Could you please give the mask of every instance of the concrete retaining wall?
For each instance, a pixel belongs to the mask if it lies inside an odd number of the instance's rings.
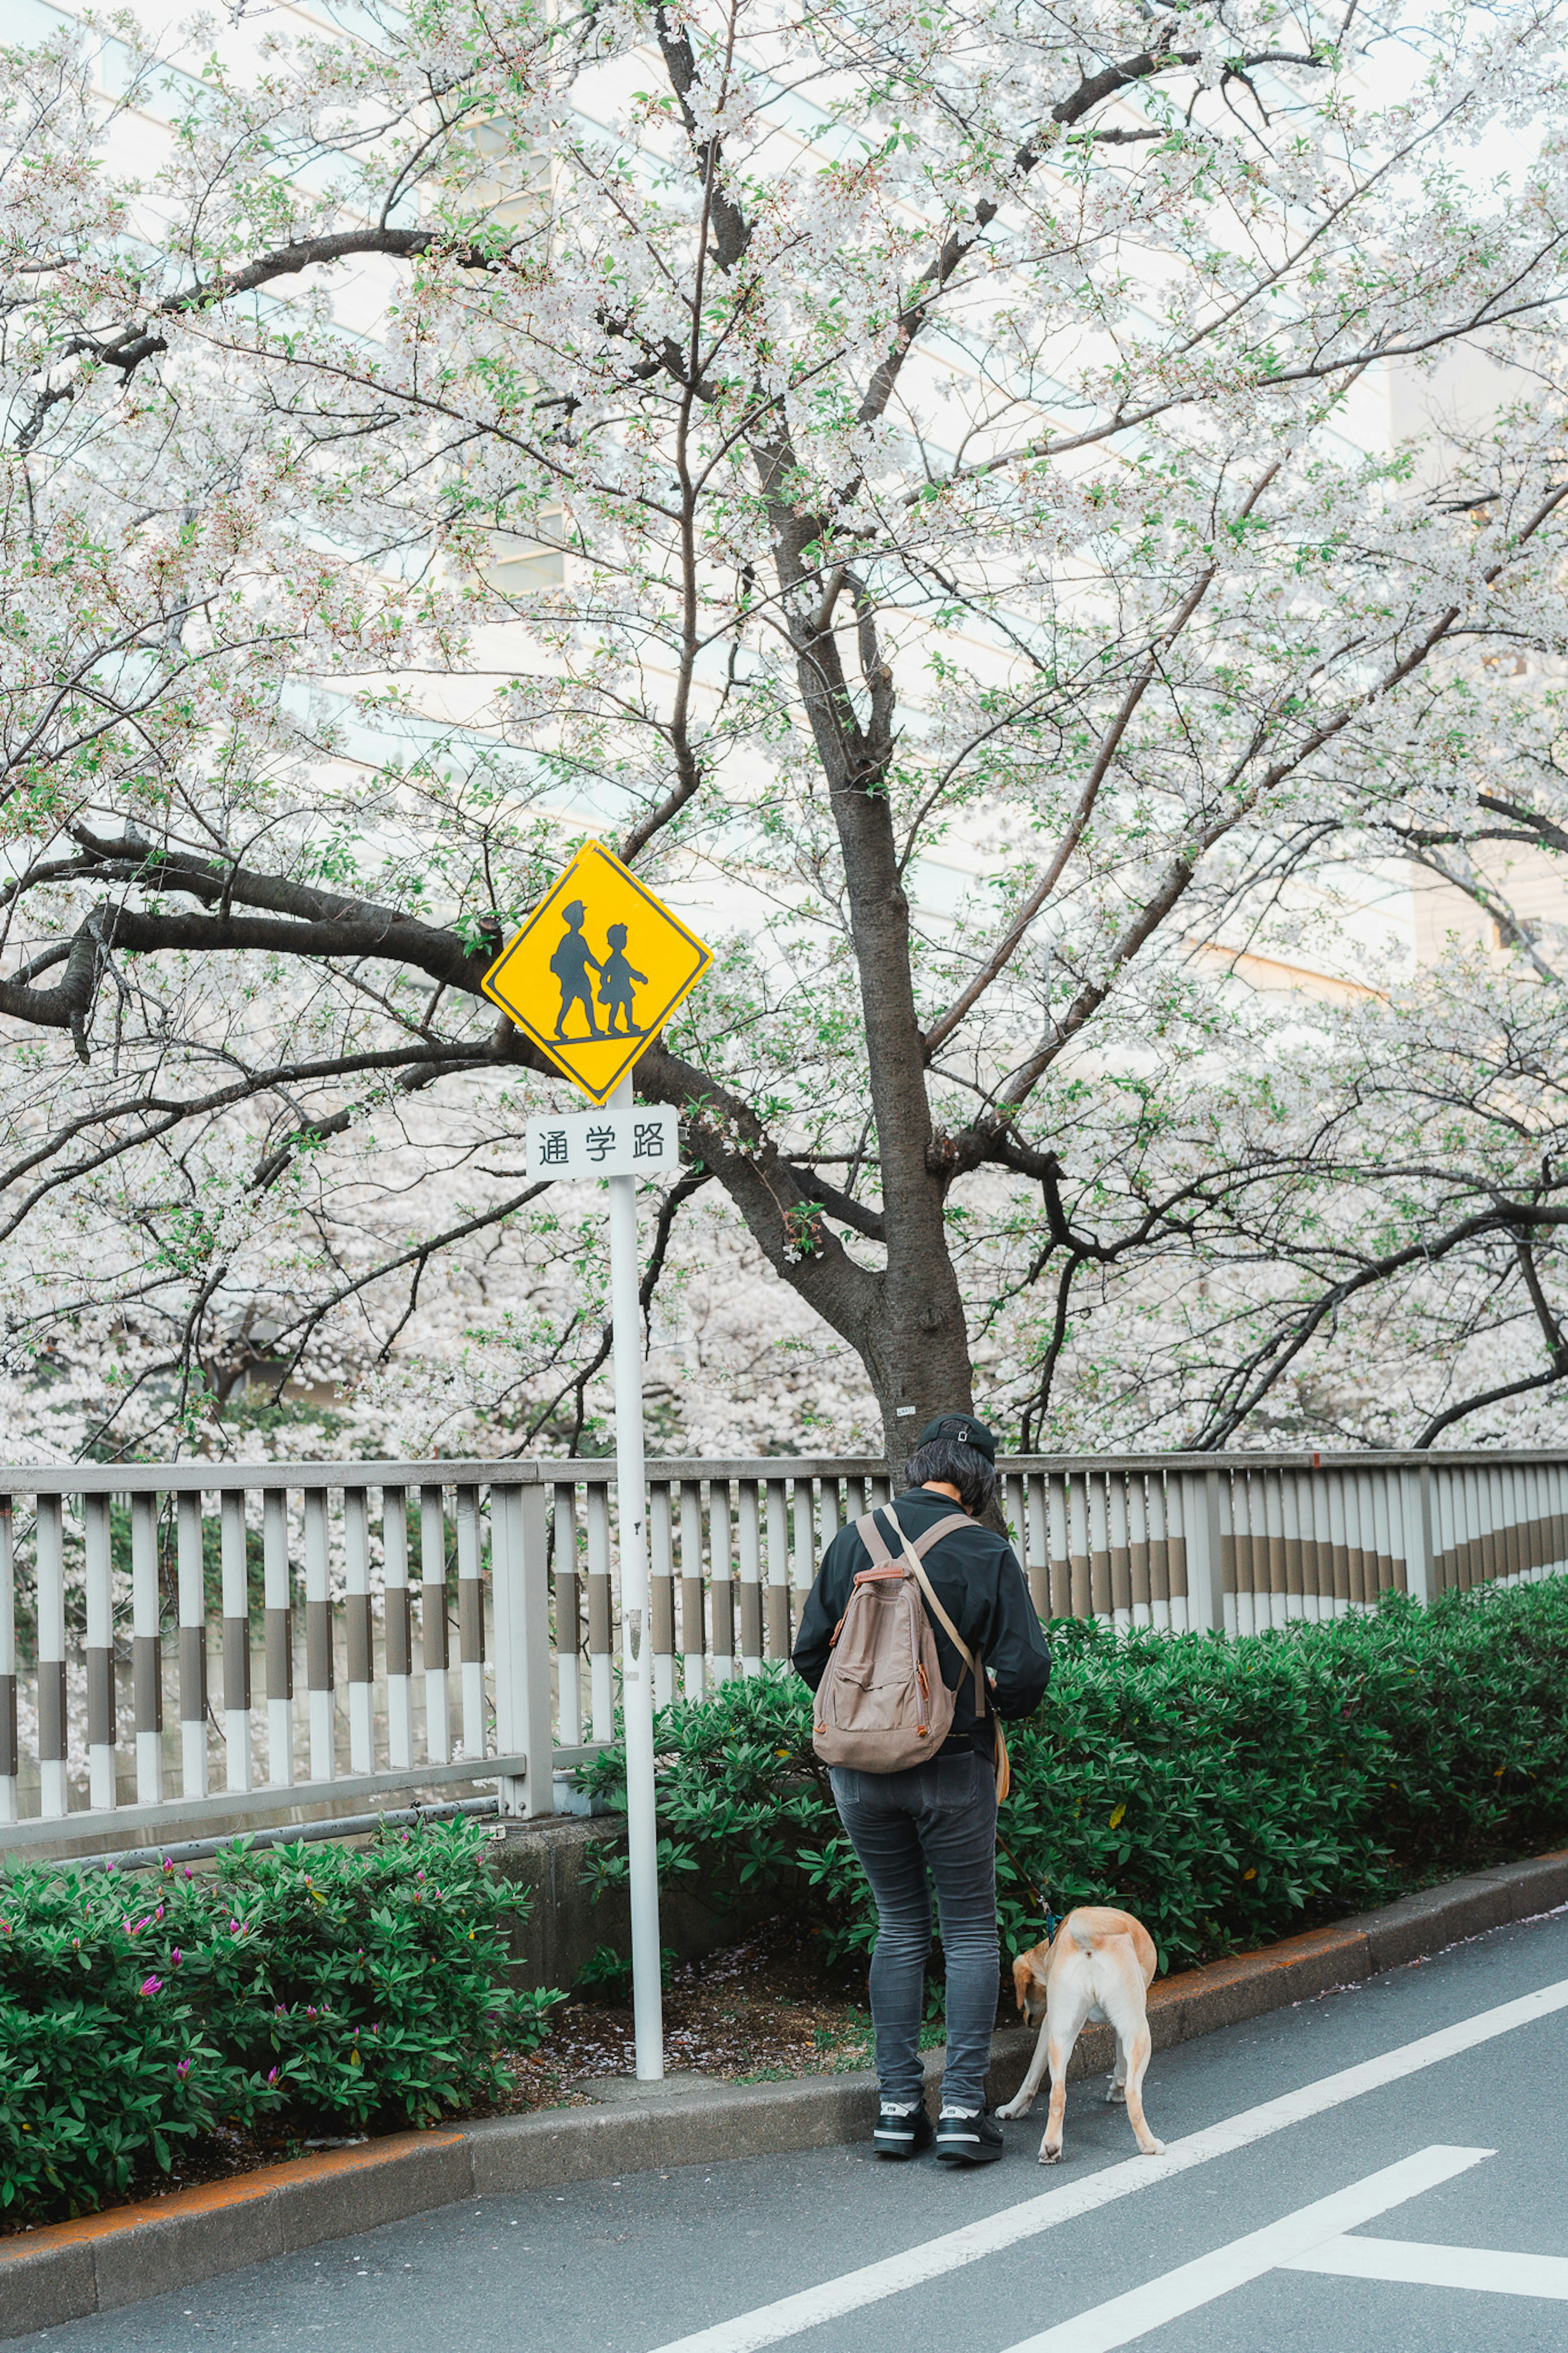
[[[571,1989],[596,1947],[606,1943],[624,1955],[631,1953],[629,1900],[625,1888],[605,1890],[595,1904],[586,1875],[591,1851],[597,1846],[625,1846],[626,1828],[623,1818],[554,1817],[511,1824],[493,1849],[498,1873],[530,1891],[530,1916],[512,1930],[510,1947],[518,1978],[527,1986]],[[694,1959],[741,1939],[750,1928],[778,1910],[777,1898],[716,1912],[677,1883],[659,1889],[661,1942],[681,1960]]]

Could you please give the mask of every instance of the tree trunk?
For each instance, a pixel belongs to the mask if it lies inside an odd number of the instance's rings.
[[[889,1472],[895,1494],[903,1487],[905,1461],[925,1423],[942,1413],[973,1411],[972,1369],[963,1315],[950,1260],[942,1250],[923,1304],[916,1304],[912,1314],[899,1314],[890,1298],[877,1332],[867,1335],[860,1350],[880,1409]]]

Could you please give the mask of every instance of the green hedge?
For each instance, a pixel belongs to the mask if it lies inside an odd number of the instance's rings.
[[[176,2145],[222,2126],[334,2131],[426,2125],[506,2088],[497,2053],[538,2043],[556,1994],[513,1992],[497,1981],[508,1957],[503,1927],[527,1903],[489,1869],[483,1830],[463,1821],[384,1834],[379,1847],[353,1851],[328,1843],[224,1852],[216,1874],[165,1864],[160,1873],[75,1873],[57,1865],[20,1869],[0,1886],[0,2208],[36,2218],[89,2210],[153,2169],[169,2169]]]
[[[1060,1913],[1083,1901],[1121,1905],[1150,1926],[1165,1968],[1245,1948],[1418,1886],[1568,1839],[1568,1577],[1527,1588],[1449,1598],[1428,1610],[1393,1596],[1373,1613],[1237,1640],[1112,1633],[1074,1620],[1052,1623],[1053,1682],[1038,1715],[1011,1731],[1015,1792],[1000,1816],[999,1901],[1005,1946],[1019,1951],[1039,1936],[1032,1879]],[[665,1872],[700,1872],[707,1890],[766,1891],[814,1920],[840,1958],[868,1947],[876,1929],[871,1902],[810,1748],[809,1697],[796,1678],[781,1671],[727,1686],[706,1702],[674,1706],[659,1719],[659,1809]],[[624,1805],[624,1761],[613,1751],[583,1778]]]

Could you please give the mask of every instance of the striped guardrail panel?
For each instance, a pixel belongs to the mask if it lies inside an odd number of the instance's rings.
[[[356,1792],[487,1777],[510,1811],[548,1809],[554,1771],[518,1769],[519,1742],[580,1753],[614,1736],[618,1670],[618,1559],[614,1461],[224,1464],[205,1460],[160,1465],[16,1466],[0,1505],[0,1845],[101,1820],[159,1822],[227,1803],[237,1820]],[[998,1506],[1040,1615],[1097,1615],[1119,1631],[1258,1633],[1371,1607],[1391,1590],[1422,1599],[1568,1572],[1568,1452],[1004,1459]],[[657,1693],[662,1704],[784,1662],[820,1555],[841,1527],[889,1498],[885,1472],[865,1459],[776,1458],[650,1463],[648,1515]]]

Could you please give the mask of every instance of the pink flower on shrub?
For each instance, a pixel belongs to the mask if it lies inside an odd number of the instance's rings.
[[[275,2066],[269,2071],[267,2080],[269,2085],[275,2084],[278,2079],[279,2069]]]
[[[176,1947],[172,1949],[172,1965],[177,1968],[183,1965],[183,1954],[182,1949]]]
[[[153,1975],[148,1977],[140,1987],[141,1996],[149,1996],[162,1989],[163,1980]]]
[[[185,2058],[178,2063],[174,2071],[177,2078],[183,2080],[188,2076],[192,2063],[189,2058]]]

